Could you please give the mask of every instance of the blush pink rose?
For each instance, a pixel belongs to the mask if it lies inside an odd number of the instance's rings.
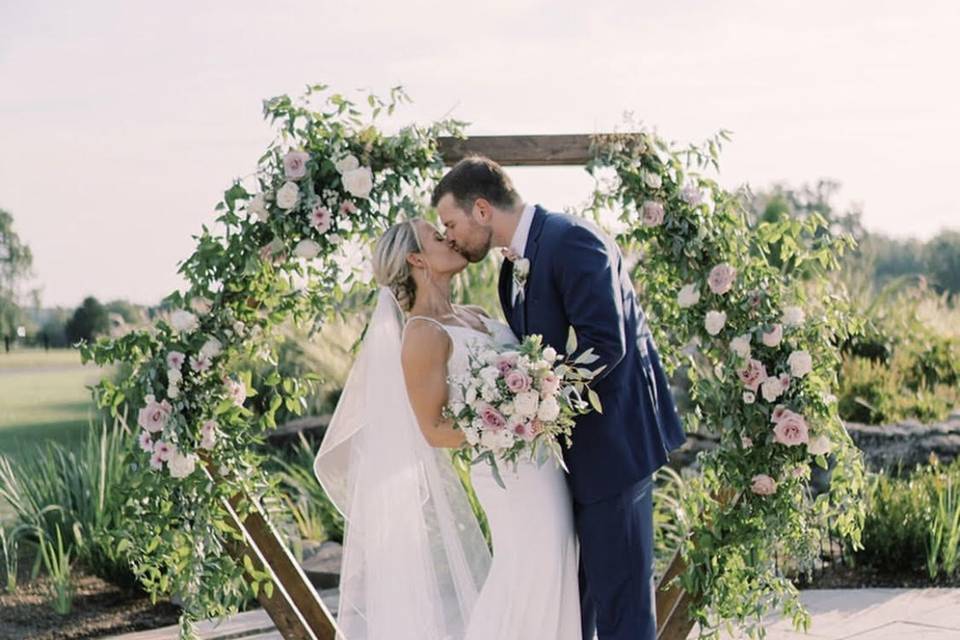
[[[173,369],[180,370],[185,360],[185,354],[181,352],[177,351],[170,351],[167,356],[167,360],[168,368]]]
[[[555,374],[551,373],[544,376],[541,381],[540,389],[543,396],[551,396],[556,394],[560,387],[560,378]]]
[[[741,369],[737,372],[740,379],[744,386],[754,392],[756,392],[760,385],[767,377],[765,365],[761,362],[755,359],[750,359],[745,367]]]
[[[512,432],[517,436],[527,442],[531,441],[535,438],[536,434],[533,423],[528,421],[516,421],[511,423],[510,427]]]
[[[310,223],[315,229],[321,233],[325,233],[330,229],[332,221],[332,214],[329,209],[322,205],[317,205],[310,213]]]
[[[781,324],[777,324],[768,332],[764,332],[762,335],[762,341],[764,345],[771,348],[776,347],[781,343],[783,335],[783,328]]]
[[[732,266],[727,263],[721,263],[712,268],[708,276],[707,282],[709,287],[713,293],[720,295],[727,293],[732,287],[736,275],[736,271]]]
[[[506,374],[505,381],[508,388],[512,393],[521,393],[529,390],[532,382],[529,376],[521,371],[517,370],[513,370]]]
[[[158,440],[154,445],[153,453],[155,454],[160,461],[168,461],[170,457],[174,454],[175,448],[170,444],[162,440]]]
[[[780,383],[784,392],[788,390],[790,386],[791,382],[791,376],[786,373],[781,373],[779,377]]]
[[[503,415],[489,404],[485,404],[480,408],[479,415],[481,420],[486,428],[490,430],[497,431],[501,430],[506,426],[507,422]]]
[[[172,413],[172,407],[166,399],[157,403],[153,395],[146,396],[147,404],[138,412],[138,424],[146,431],[152,433],[162,431]]]
[[[641,216],[643,224],[648,227],[655,227],[661,225],[664,220],[664,207],[660,202],[654,201],[645,201],[642,206],[642,214]]]
[[[358,209],[352,201],[348,200],[345,200],[340,203],[339,212],[343,215],[351,215],[357,213]]]
[[[284,156],[283,161],[285,175],[288,180],[296,180],[302,178],[306,175],[306,165],[309,160],[309,156],[307,153],[298,151],[290,151]]]
[[[766,474],[759,474],[752,477],[751,487],[751,491],[757,495],[766,496],[772,495],[776,492],[777,484],[775,480]]]
[[[774,409],[771,415],[771,420],[774,424],[779,421],[783,414],[787,409],[785,405],[779,403]]]
[[[797,446],[802,444],[806,444],[809,440],[809,434],[808,427],[803,416],[789,410],[784,410],[774,427],[774,441],[787,446]]]
[[[495,365],[501,374],[505,375],[511,371],[516,365],[518,361],[516,353],[504,353],[497,357]]]

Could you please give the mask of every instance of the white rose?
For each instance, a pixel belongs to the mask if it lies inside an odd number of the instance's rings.
[[[530,260],[525,258],[520,258],[514,261],[514,275],[518,278],[525,278],[529,274],[530,266]]]
[[[700,293],[697,285],[691,283],[682,287],[679,292],[677,298],[678,305],[682,308],[688,308],[698,303],[700,299]]]
[[[506,402],[501,405],[499,409],[501,414],[507,417],[512,416],[515,412],[515,407],[513,402]]]
[[[497,452],[504,448],[503,441],[499,436],[498,432],[486,430],[482,432],[480,436],[480,445],[487,449]]]
[[[751,349],[750,345],[751,337],[748,333],[734,338],[730,342],[730,349],[736,353],[741,358],[749,358],[751,354]]]
[[[541,403],[536,416],[543,422],[551,422],[555,420],[559,417],[561,408],[558,402],[553,396],[545,398]]]
[[[722,330],[725,325],[726,320],[726,316],[725,312],[712,310],[707,312],[704,325],[706,330],[711,336],[715,336]]]
[[[195,470],[197,458],[195,454],[184,455],[177,451],[174,451],[168,460],[168,467],[171,477],[176,478],[184,478],[190,475]]]
[[[831,441],[826,436],[822,435],[809,441],[807,445],[808,452],[812,455],[825,455],[831,451],[832,447]]]
[[[181,332],[188,332],[196,330],[199,325],[197,317],[193,313],[183,310],[177,310],[172,313],[170,317],[171,324],[176,331]]]
[[[506,449],[512,447],[516,439],[513,433],[508,429],[503,429],[495,432],[495,434],[501,449]]]
[[[647,171],[648,172],[644,172],[644,181],[647,187],[651,189],[659,189],[662,185],[662,179],[659,174]]]
[[[497,352],[491,349],[486,349],[488,350],[483,351],[480,357],[482,361],[488,364],[494,364],[497,360],[499,356]]]
[[[219,355],[222,351],[222,345],[220,341],[215,338],[210,338],[200,349],[201,354],[209,358],[213,358]]]
[[[347,172],[342,175],[342,182],[346,191],[355,197],[360,198],[367,198],[373,186],[373,178],[371,170],[366,167],[361,167]]]
[[[471,386],[467,387],[465,394],[465,401],[467,405],[471,406],[475,405],[478,396],[478,392],[475,386]]]
[[[483,400],[489,403],[497,402],[500,398],[500,393],[496,386],[488,385],[484,385],[481,391],[481,395]]]
[[[748,405],[754,403],[756,398],[754,393],[749,391],[745,391],[742,395],[743,402]]]
[[[287,181],[276,194],[276,203],[281,209],[290,210],[294,208],[299,201],[300,195],[298,186],[295,183]]]
[[[793,377],[802,377],[812,371],[812,358],[808,352],[802,350],[792,352],[788,358],[787,362],[790,368]]]
[[[269,211],[267,205],[265,194],[261,193],[252,198],[247,205],[247,210],[258,218],[262,222],[266,222],[269,218]]]
[[[515,413],[522,417],[531,417],[537,414],[539,406],[539,394],[534,391],[528,391],[517,395],[514,402]]]
[[[783,392],[783,385],[779,378],[774,376],[770,376],[761,384],[761,393],[765,400],[769,402],[774,402]]]
[[[802,308],[796,306],[784,307],[782,318],[782,323],[789,327],[796,327],[802,325],[805,320],[805,313]]]
[[[167,372],[168,383],[172,385],[178,385],[182,380],[182,374],[180,370],[174,368],[170,368]]]
[[[320,250],[319,244],[312,240],[307,239],[303,239],[294,247],[294,255],[307,259],[313,259],[319,254]]]
[[[483,383],[488,386],[496,385],[497,380],[500,375],[500,372],[498,368],[494,366],[487,366],[479,371],[479,376]]]
[[[350,171],[356,170],[359,166],[359,162],[357,158],[351,154],[349,154],[334,163],[338,172],[342,175]]]
[[[179,397],[179,389],[177,385],[173,383],[169,383],[167,390],[167,394],[170,399],[175,399]]]
[[[463,412],[465,408],[465,403],[457,401],[450,404],[450,410],[454,416],[459,416]]]
[[[547,363],[551,363],[555,362],[558,356],[557,351],[553,348],[548,346],[544,349],[542,354],[543,358]]]
[[[471,427],[463,428],[463,432],[465,436],[467,443],[473,446],[477,445],[480,441],[479,435],[477,431]]]
[[[200,296],[191,298],[190,305],[194,312],[202,316],[208,314],[212,309],[213,301],[205,297]]]
[[[783,328],[781,324],[776,324],[771,330],[770,332],[764,332],[762,335],[762,341],[764,345],[772,348],[776,347],[781,343],[783,335]]]

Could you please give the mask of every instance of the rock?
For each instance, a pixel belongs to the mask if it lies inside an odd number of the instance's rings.
[[[307,577],[317,590],[321,591],[338,587],[342,556],[342,546],[338,543],[330,541],[322,543],[319,547],[312,549],[309,555],[305,553],[305,559],[301,565]]]
[[[948,463],[960,456],[960,415],[954,414],[944,423],[926,425],[914,420],[890,425],[865,425],[854,423],[846,423],[846,427],[857,447],[863,451],[865,463],[868,469],[896,474],[899,469],[910,470],[919,464],[928,464],[932,453],[942,462]],[[678,470],[682,468],[697,468],[696,456],[702,451],[708,451],[716,448],[718,439],[715,435],[705,432],[689,433],[685,445],[671,454],[670,465]],[[814,468],[814,484],[822,488],[826,487],[826,473],[818,468]]]
[[[926,425],[915,421],[907,421],[897,424],[876,426],[847,423],[847,429],[856,445],[863,451],[865,462],[868,468],[875,471],[883,470],[896,474],[901,469],[905,471],[913,469],[916,465],[929,463],[931,454],[935,455],[941,462],[951,462],[960,455],[960,416],[953,416],[943,423]]]

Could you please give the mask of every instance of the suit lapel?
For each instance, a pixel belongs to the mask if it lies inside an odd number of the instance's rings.
[[[524,252],[524,257],[529,261],[530,271],[524,284],[524,293],[521,305],[519,326],[520,332],[518,335],[522,336],[527,334],[527,318],[529,309],[527,305],[529,298],[530,283],[532,279],[532,273],[536,266],[536,260],[539,249],[539,237],[544,225],[547,211],[538,205],[535,206],[534,214]]]
[[[514,315],[514,311],[511,298],[513,263],[504,257],[500,270],[498,286],[498,291],[501,304],[504,315],[514,332],[516,333],[519,327],[515,326]]]

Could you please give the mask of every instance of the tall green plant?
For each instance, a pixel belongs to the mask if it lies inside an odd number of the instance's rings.
[[[60,527],[56,525],[56,547],[44,530],[38,530],[40,555],[50,580],[53,596],[52,605],[55,612],[61,615],[65,615],[71,612],[74,593],[74,588],[72,582],[72,561],[70,547],[64,545]]]
[[[71,450],[58,443],[50,443],[16,462],[0,455],[0,497],[11,506],[19,523],[40,532],[48,540],[54,540],[58,531],[75,532],[66,543],[75,556],[90,570],[106,579],[123,584],[132,584],[132,576],[127,561],[119,550],[113,533],[121,524],[122,505],[127,498],[126,481],[131,471],[127,455],[132,437],[121,418],[111,424],[92,427],[78,449]]]

